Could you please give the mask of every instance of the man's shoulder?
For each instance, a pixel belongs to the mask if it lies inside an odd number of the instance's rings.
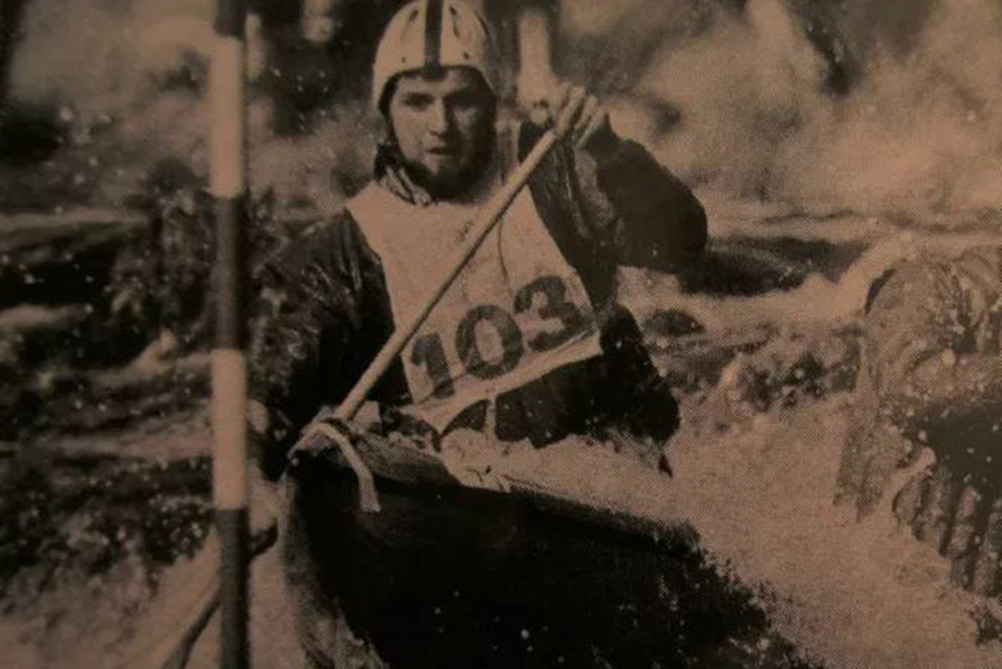
[[[352,233],[353,229],[357,228],[357,223],[346,205],[333,212],[327,212],[304,229],[297,241],[307,246],[323,243],[339,236]]]
[[[283,265],[285,271],[294,273],[309,265],[319,265],[324,267],[337,264],[337,259],[342,258],[347,254],[358,253],[364,245],[358,224],[346,207],[327,214],[311,224],[295,237],[277,260]]]

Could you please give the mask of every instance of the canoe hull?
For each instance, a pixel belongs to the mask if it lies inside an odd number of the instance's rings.
[[[538,507],[531,498],[426,482],[418,485],[377,477],[382,512],[369,515],[358,510],[356,484],[351,474],[322,456],[303,461],[290,473],[285,557],[290,580],[300,593],[300,629],[333,629],[336,622],[346,621],[355,634],[373,645],[382,659],[394,667],[467,667],[558,666],[591,667],[713,666],[736,661],[734,638],[751,635],[757,639],[767,622],[746,593],[721,579],[691,542],[633,534],[560,516]],[[313,656],[333,653],[317,643]]]

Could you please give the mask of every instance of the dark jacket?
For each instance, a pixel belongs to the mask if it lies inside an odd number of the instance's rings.
[[[643,398],[657,392],[665,398],[651,408],[649,417],[626,427],[664,439],[677,427],[677,408],[649,360],[637,324],[614,300],[616,265],[631,265],[672,273],[697,259],[706,243],[706,218],[702,207],[690,191],[637,143],[621,140],[591,161],[568,147],[557,147],[536,171],[528,184],[542,219],[566,259],[580,275],[600,320],[603,357],[559,369],[497,399],[497,437],[507,440],[530,439],[538,446],[587,429],[602,420],[627,417]],[[323,405],[338,405],[391,334],[394,324],[380,259],[368,246],[356,221],[345,211],[311,229],[278,261],[270,264],[266,280],[272,298],[252,354],[252,396],[270,411],[270,428],[262,438],[265,472],[274,474],[284,466],[284,455],[302,428]],[[410,401],[401,363],[397,363],[369,396],[384,405],[405,405]],[[534,126],[521,127],[518,153],[525,156],[542,133]],[[456,420],[475,428],[482,418],[475,407]]]

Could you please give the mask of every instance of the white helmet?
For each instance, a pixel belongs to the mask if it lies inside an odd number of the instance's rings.
[[[373,105],[381,110],[387,85],[397,75],[430,67],[471,67],[479,72],[495,96],[499,94],[500,79],[499,64],[485,20],[471,7],[461,0],[416,0],[402,7],[387,25],[377,50],[373,76]]]

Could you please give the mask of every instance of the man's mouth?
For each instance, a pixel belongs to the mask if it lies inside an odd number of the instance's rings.
[[[445,145],[441,146],[436,146],[427,148],[427,153],[439,156],[451,156],[456,154],[458,150],[457,146],[449,145]]]

